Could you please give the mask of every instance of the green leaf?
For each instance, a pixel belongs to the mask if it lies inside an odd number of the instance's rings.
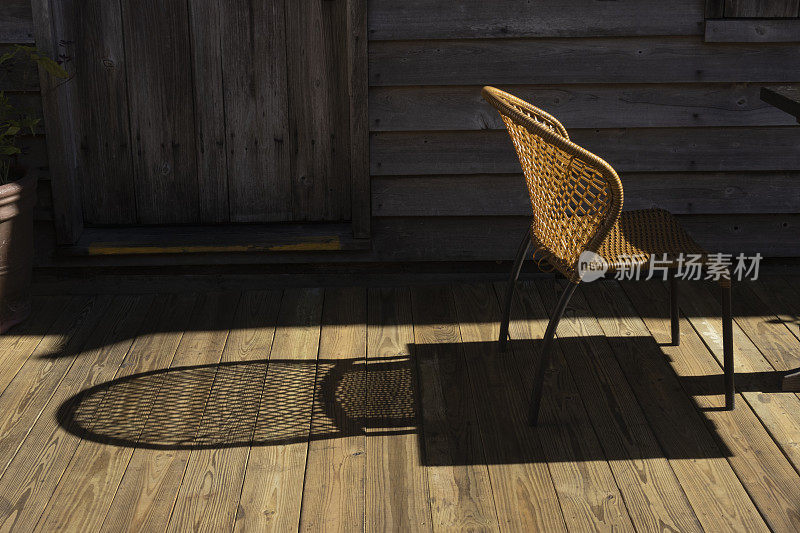
[[[56,62],[49,58],[41,56],[34,60],[47,72],[52,76],[63,79],[69,78],[67,71]]]
[[[0,146],[0,155],[10,156],[20,154],[21,150],[17,147],[8,145],[9,146]]]
[[[17,135],[20,131],[21,128],[18,126],[12,126],[7,129],[5,135],[12,136]]]

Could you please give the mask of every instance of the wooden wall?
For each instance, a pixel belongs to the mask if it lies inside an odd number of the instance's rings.
[[[800,43],[704,43],[704,0],[677,0],[667,3],[651,0],[579,1],[461,0],[457,2],[370,0],[370,69],[371,168],[375,227],[415,232],[425,247],[448,241],[454,255],[509,258],[529,207],[513,150],[495,112],[481,101],[480,86],[495,84],[528,99],[558,117],[578,143],[609,161],[620,173],[625,184],[625,209],[661,206],[680,214],[689,230],[710,248],[789,256],[800,256],[800,127],[793,118],[759,101],[760,86],[800,81]]]
[[[680,215],[690,232],[710,248],[800,257],[800,125],[791,117],[758,100],[760,86],[800,81],[800,43],[704,43],[704,0],[676,0],[667,4],[654,0],[579,0],[566,4],[558,0],[459,0],[451,3],[432,0],[369,0],[370,160],[372,179],[373,251],[344,254],[307,256],[314,261],[494,260],[511,258],[530,209],[512,148],[494,111],[482,102],[479,88],[486,83],[501,86],[550,111],[564,123],[574,140],[612,163],[624,179],[626,210],[660,205]],[[0,43],[31,41],[30,11],[25,0],[10,0],[12,16],[0,21]],[[47,180],[43,180],[38,217],[43,223],[51,216]],[[38,168],[47,167],[42,141],[35,140],[29,156]],[[36,87],[12,87],[25,99]],[[267,260],[296,261],[304,256],[275,256]],[[48,228],[42,225],[40,234],[46,240]]]

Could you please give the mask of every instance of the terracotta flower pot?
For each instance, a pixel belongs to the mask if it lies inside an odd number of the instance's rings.
[[[30,296],[33,256],[33,211],[36,201],[37,180],[35,176],[31,176],[0,186],[0,334],[27,318],[31,310]]]

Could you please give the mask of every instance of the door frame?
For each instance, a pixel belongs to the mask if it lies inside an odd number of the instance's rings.
[[[73,100],[76,96],[69,82],[54,80],[40,68],[40,84],[53,197],[54,219],[57,244],[74,245],[80,238],[84,229],[80,182],[78,148],[75,137]],[[354,239],[368,239],[371,234],[371,193],[369,167],[368,68],[367,0],[347,0],[347,45],[351,175],[351,222]],[[68,12],[74,0],[31,0],[36,44],[42,52],[53,58],[59,57],[59,43],[69,42],[73,29],[67,25],[71,19]],[[64,66],[69,70],[70,66],[68,62]]]

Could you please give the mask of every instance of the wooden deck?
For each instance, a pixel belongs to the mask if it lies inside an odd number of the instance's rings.
[[[723,411],[719,306],[713,285],[682,284],[681,346],[671,346],[666,288],[660,283],[593,282],[578,291],[560,327],[555,369],[549,372],[540,428],[525,425],[532,361],[562,284],[552,279],[524,283],[515,302],[510,353],[498,354],[499,287],[490,284],[385,288],[319,288],[207,293],[37,297],[33,318],[0,339],[0,531],[143,531],[434,530],[461,528],[519,531],[585,531],[593,529],[636,531],[800,531],[800,397],[779,391],[781,371],[800,366],[800,282],[785,276],[734,286],[737,410]]]

